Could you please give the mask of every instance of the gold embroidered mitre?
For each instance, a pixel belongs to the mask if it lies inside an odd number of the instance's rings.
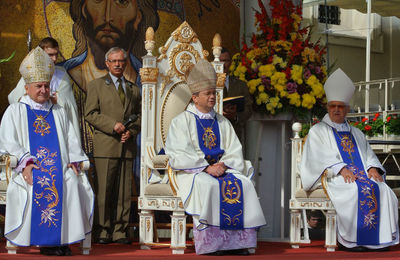
[[[192,93],[198,93],[198,92],[210,89],[216,89],[216,73],[211,63],[201,58],[195,65],[188,69],[187,74],[186,80],[187,84],[190,89]]]
[[[29,84],[35,82],[50,82],[54,71],[54,63],[48,55],[43,49],[38,46],[34,49],[25,57],[20,66],[19,70],[26,84]]]

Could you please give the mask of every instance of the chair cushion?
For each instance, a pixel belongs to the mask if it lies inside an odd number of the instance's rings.
[[[170,184],[160,184],[156,183],[158,184],[148,184],[145,188],[145,192],[144,190],[145,195],[162,196],[174,196],[174,195],[170,186]]]
[[[153,162],[153,166],[156,168],[166,168],[168,164],[168,155],[157,155],[155,156],[154,156],[152,160]]]
[[[313,190],[311,193],[310,192],[308,197],[311,198],[327,198],[327,197],[323,189],[315,189],[317,190]]]
[[[5,180],[1,180],[0,183],[0,191],[6,191],[7,189],[7,181]]]
[[[323,189],[318,189],[311,191],[306,192],[304,189],[300,189],[296,191],[295,197],[298,198],[321,198],[326,199],[327,197]]]

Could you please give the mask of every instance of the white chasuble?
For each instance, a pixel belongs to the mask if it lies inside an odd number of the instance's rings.
[[[77,242],[84,239],[86,234],[91,232],[94,200],[94,194],[88,181],[86,175],[82,175],[76,176],[72,169],[67,167],[68,163],[87,161],[88,159],[80,147],[78,138],[70,121],[67,117],[63,108],[58,105],[53,105],[52,109],[58,138],[62,170],[63,174],[63,192],[61,232],[61,244],[68,244]],[[14,244],[21,246],[30,246],[31,219],[32,199],[32,186],[27,184],[23,178],[22,173],[13,171],[12,176],[7,189],[7,205],[5,225],[5,237]],[[3,116],[0,127],[0,152],[7,153],[16,156],[19,162],[27,156],[36,156],[30,153],[30,148],[28,126],[27,111],[26,104],[30,105],[30,98],[24,95],[18,103],[13,104],[8,107]]]
[[[199,141],[195,115],[196,111],[194,104],[190,104],[187,109],[172,120],[169,128],[167,140],[165,146],[165,151],[169,158],[169,162],[172,168],[179,171],[176,176],[178,187],[178,194],[182,199],[186,212],[193,216],[194,224],[199,230],[203,229],[209,226],[220,226],[220,187],[217,179],[202,170],[209,165],[199,145]],[[244,163],[241,145],[229,120],[216,113],[216,119],[218,123],[220,134],[220,149],[225,151],[219,161],[224,163],[229,169],[226,171],[231,173],[242,181],[243,194],[244,228],[255,228],[266,224],[265,220],[256,192],[252,183],[249,178],[242,174],[244,170]]]
[[[305,190],[311,190],[321,187],[320,177],[325,170],[329,168],[333,169],[335,175],[327,184],[327,192],[337,212],[338,241],[345,246],[349,248],[357,246],[357,227],[358,207],[359,203],[358,198],[358,187],[356,183],[345,183],[344,178],[338,173],[342,167],[346,166],[339,151],[335,137],[333,128],[343,127],[348,129],[353,136],[365,171],[373,167],[377,168],[385,172],[384,169],[368,143],[363,133],[358,129],[351,126],[346,123],[339,126],[331,121],[327,114],[322,121],[311,128],[308,135],[304,146],[300,170],[301,177],[303,186]],[[361,245],[373,249],[398,244],[398,201],[395,195],[389,186],[383,182],[377,182],[373,179],[369,180],[379,186],[380,208],[379,233],[379,245]]]

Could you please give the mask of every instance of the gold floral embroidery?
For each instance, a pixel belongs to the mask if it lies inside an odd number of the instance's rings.
[[[229,179],[228,183],[224,180],[222,184],[221,189],[223,199],[223,203],[234,204],[241,203],[240,200],[241,194],[243,193],[242,192],[239,184],[236,179],[233,187],[232,184],[232,183]]]
[[[209,149],[211,150],[212,148],[216,146],[215,140],[216,142],[216,137],[211,127],[208,127],[204,129],[204,133],[202,137],[202,139],[204,142],[204,146]]]
[[[232,226],[230,225],[236,226],[240,221],[239,216],[243,214],[243,212],[241,209],[240,212],[238,214],[232,217],[231,217],[226,213],[225,213],[224,209],[222,209],[221,214],[225,216],[224,221],[227,222],[227,225]]]
[[[57,152],[51,153],[49,149],[45,147],[41,146],[37,149],[36,156],[38,160],[38,165],[41,171],[49,174],[50,178],[38,176],[36,183],[40,185],[44,190],[40,193],[35,193],[36,202],[43,197],[47,200],[48,204],[45,209],[41,213],[41,221],[40,225],[43,224],[48,223],[48,228],[52,225],[57,226],[57,222],[60,220],[55,216],[60,212],[54,209],[59,203],[59,194],[57,189],[55,185],[56,177],[56,172],[57,168],[58,167],[54,166],[55,162],[55,157],[57,156]],[[44,166],[51,166],[50,169],[45,168]]]
[[[48,134],[50,133],[49,129],[51,128],[47,121],[44,119],[46,118],[40,115],[39,117],[38,115],[33,124],[34,129],[35,128],[34,132],[37,134],[41,133],[41,136],[44,136],[44,134]]]

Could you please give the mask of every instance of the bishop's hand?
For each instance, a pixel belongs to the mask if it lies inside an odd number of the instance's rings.
[[[376,181],[381,182],[383,182],[383,178],[382,177],[379,173],[376,168],[372,167],[368,170],[368,178],[372,178]]]
[[[32,169],[39,169],[39,168],[36,164],[32,163],[28,165],[23,169],[22,175],[24,179],[27,184],[31,185],[33,184],[33,180]]]
[[[348,168],[344,167],[340,170],[339,175],[340,173],[343,177],[345,182],[348,183],[353,183],[356,179],[356,177]]]

